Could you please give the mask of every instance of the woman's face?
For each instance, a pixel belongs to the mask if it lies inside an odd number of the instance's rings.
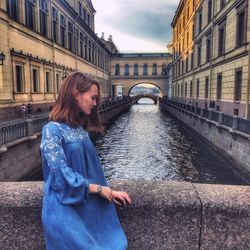
[[[87,92],[82,93],[78,92],[76,96],[76,99],[79,107],[86,115],[90,115],[92,110],[97,104],[98,90],[98,86],[97,88],[96,84],[92,84],[90,88]]]

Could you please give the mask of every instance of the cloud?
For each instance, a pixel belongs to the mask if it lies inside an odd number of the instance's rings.
[[[133,45],[132,42],[141,40],[141,49],[152,46],[152,50],[166,49],[166,44],[170,41],[172,36],[171,23],[172,20],[179,1],[177,0],[154,0],[156,1],[148,0],[109,0],[107,6],[107,2],[102,0],[92,0],[94,6],[97,12],[95,17],[96,25],[96,32],[100,33],[103,31],[106,33],[113,35],[114,40],[121,49],[124,50],[131,49]],[[115,36],[119,34],[119,37],[126,37],[126,41],[120,41],[121,39]]]

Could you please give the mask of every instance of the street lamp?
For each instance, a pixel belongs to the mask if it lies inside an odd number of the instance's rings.
[[[0,55],[0,65],[3,65],[3,61],[4,61],[6,56],[3,54],[3,51]]]

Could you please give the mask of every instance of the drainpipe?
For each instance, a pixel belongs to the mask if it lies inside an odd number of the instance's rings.
[[[249,105],[250,84],[250,41],[249,43],[248,58],[248,76],[246,90],[246,97],[245,112],[245,119],[249,119],[250,118]]]
[[[209,93],[209,101],[211,101],[212,97],[211,99],[212,87],[212,70],[213,66],[212,64],[214,52],[213,45],[213,41],[214,35],[213,37],[214,25],[214,20],[215,14],[214,16],[215,10],[215,1],[213,0],[212,3],[212,20],[211,37],[211,49],[210,53],[211,51],[210,60],[210,71],[209,80],[210,84]],[[209,103],[208,106],[209,108]]]

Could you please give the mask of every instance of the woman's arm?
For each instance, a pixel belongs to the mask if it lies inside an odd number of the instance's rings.
[[[117,204],[121,206],[122,204],[125,206],[131,204],[131,199],[127,193],[122,191],[116,191],[111,189],[111,188],[94,184],[89,184],[89,193],[92,194],[97,194],[101,196],[103,198],[109,201],[109,202],[113,201]]]

